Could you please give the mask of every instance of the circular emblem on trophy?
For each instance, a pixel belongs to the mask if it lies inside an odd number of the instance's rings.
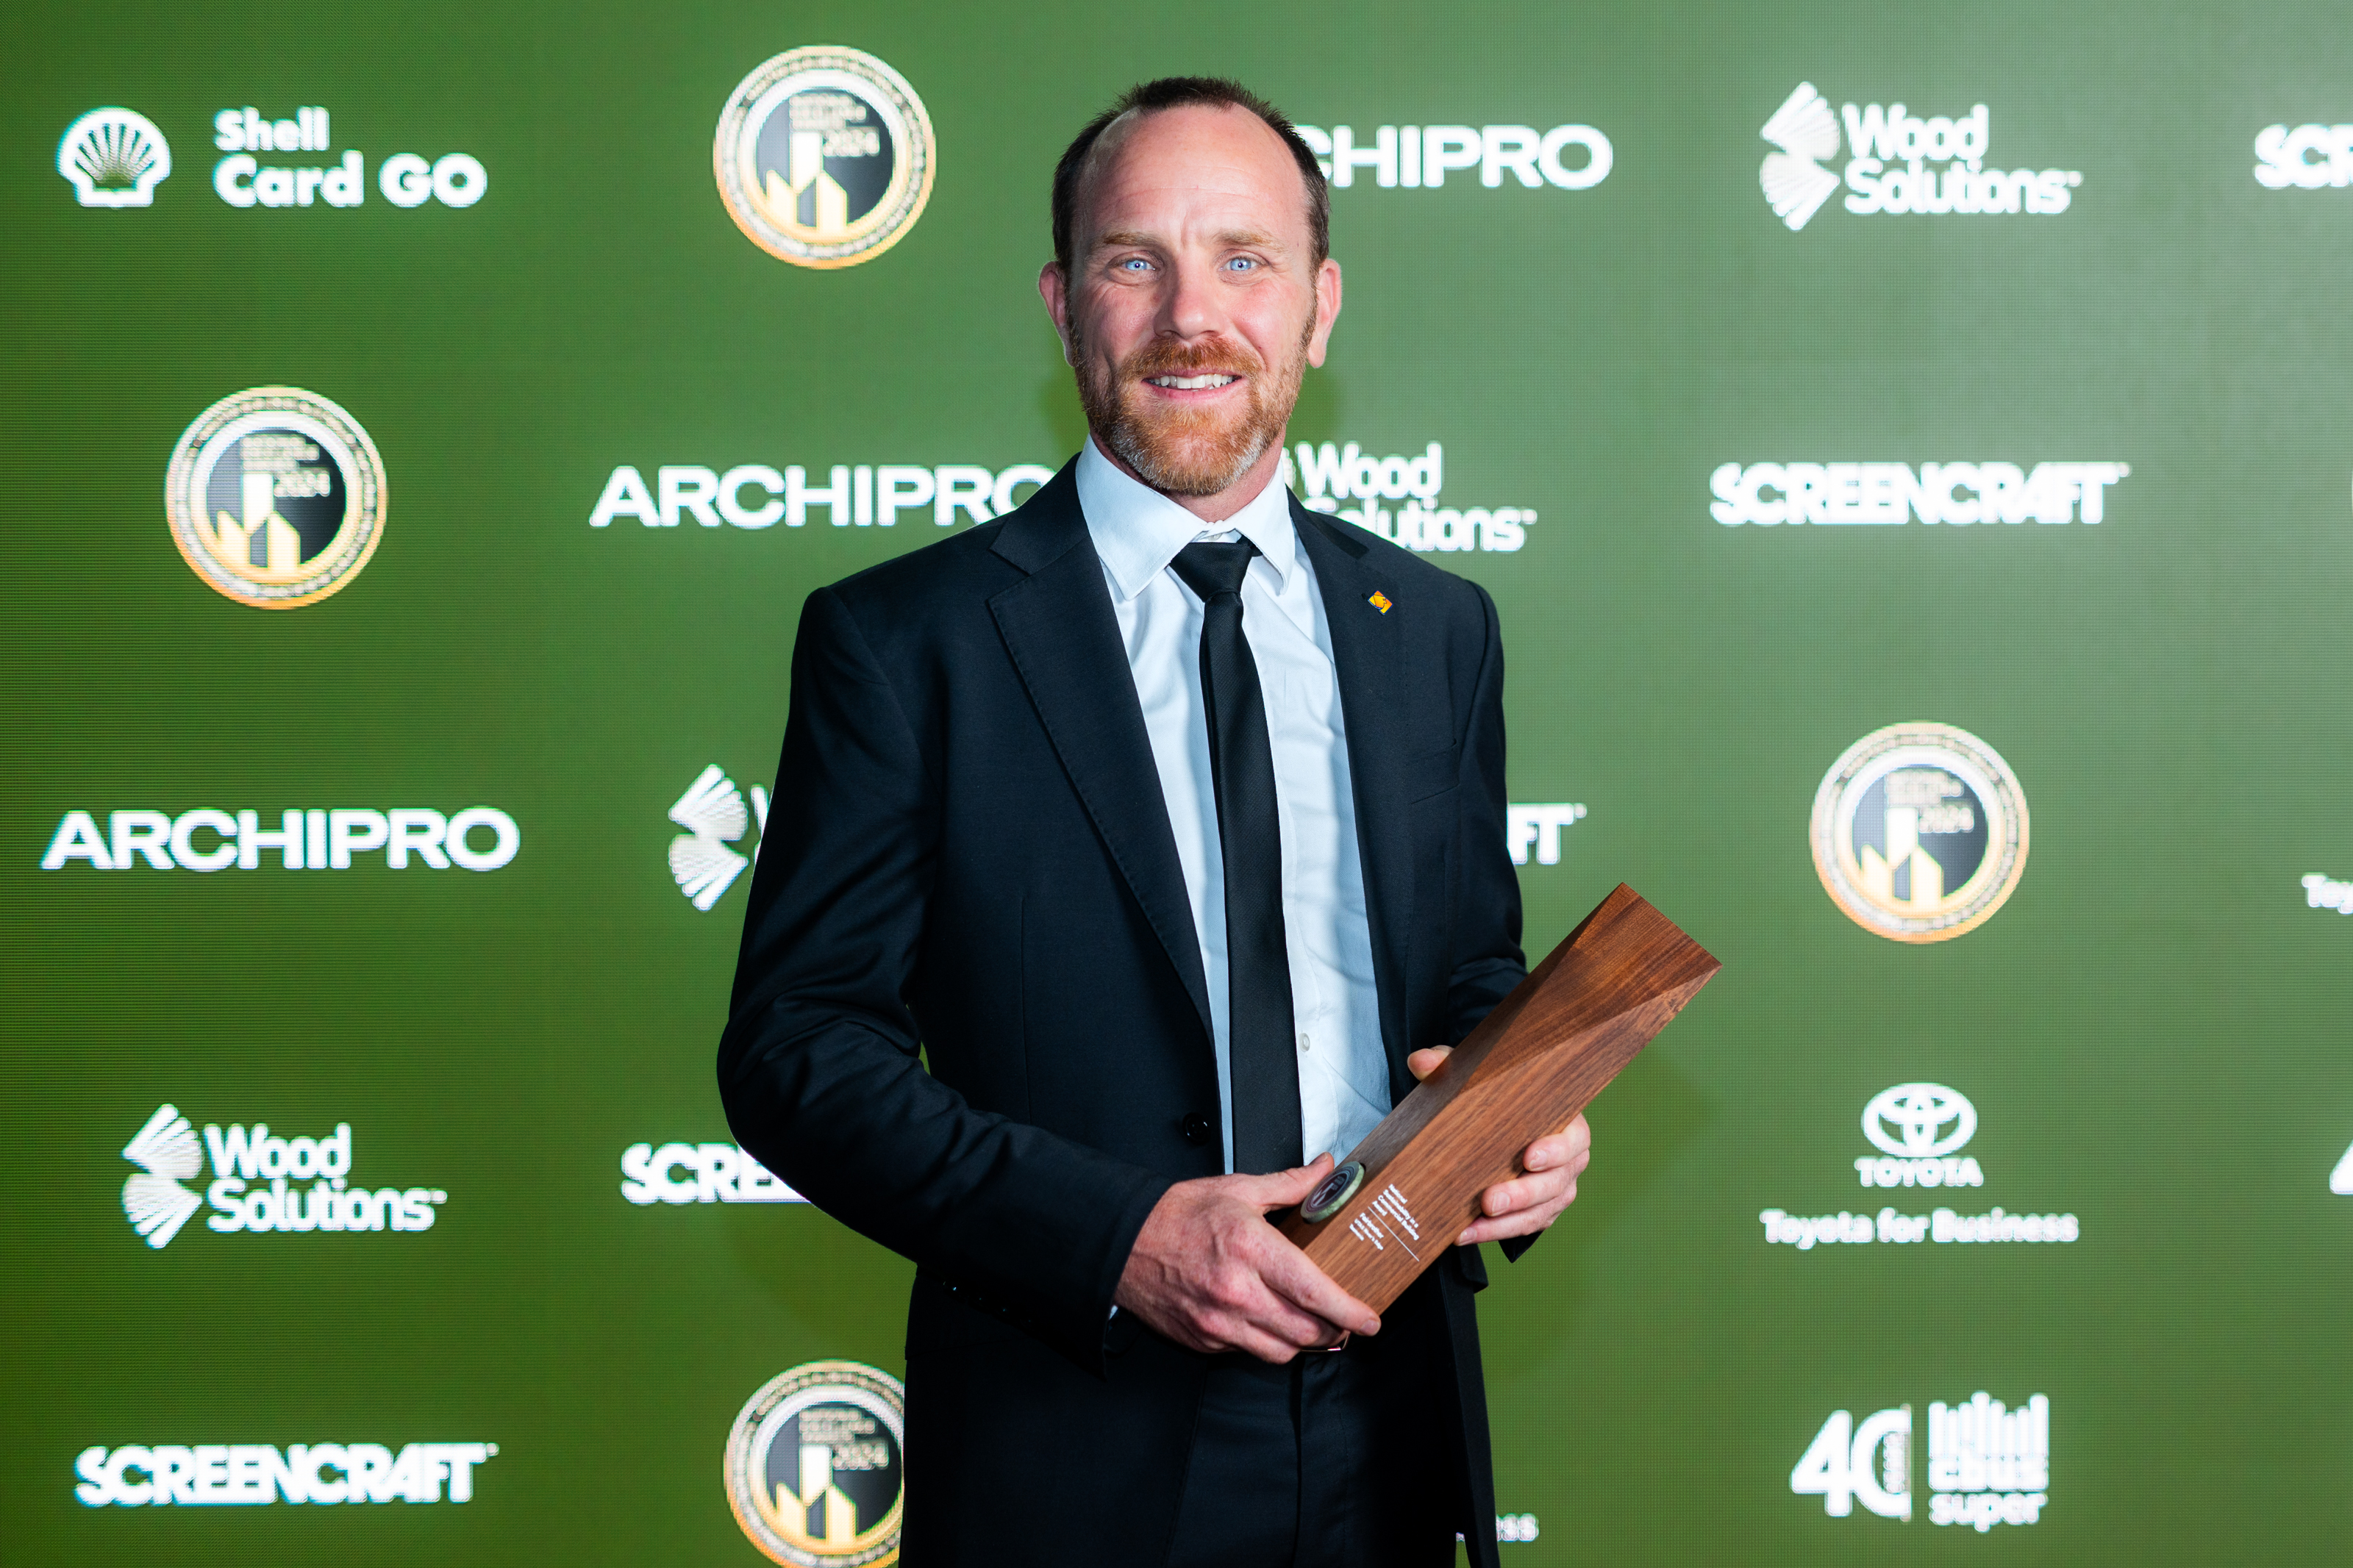
[[[731,1508],[744,1534],[772,1561],[799,1568],[875,1568],[897,1561],[903,1504],[903,1388],[897,1379],[861,1363],[829,1360],[798,1366],[773,1379],[748,1401],[736,1418],[725,1449],[724,1475]]]
[[[1351,1160],[1338,1165],[1323,1179],[1301,1205],[1301,1217],[1311,1223],[1320,1223],[1335,1216],[1362,1185],[1366,1172],[1360,1162]]]
[[[923,105],[903,77],[878,58],[855,49],[820,45],[781,53],[750,72],[728,99],[714,141],[714,168],[721,197],[739,228],[765,251],[797,265],[823,268],[849,267],[881,254],[914,226],[930,195],[935,164],[935,140]]]
[[[167,512],[175,542],[193,571],[216,591],[244,604],[269,609],[307,605],[342,590],[364,568],[382,535],[387,489],[381,458],[365,431],[339,405],[307,390],[262,386],[236,394],[208,407],[183,434],[171,458],[166,484]]]
[[[1840,907],[1860,925],[1883,937],[1911,942],[1941,942],[1972,930],[1997,911],[2018,884],[2029,850],[2027,804],[2014,773],[1984,741],[1949,725],[1921,722],[1887,726],[1855,743],[1833,765],[1818,790],[1811,822],[1812,852],[1822,884]]]

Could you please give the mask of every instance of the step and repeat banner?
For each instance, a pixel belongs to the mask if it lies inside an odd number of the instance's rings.
[[[1054,157],[1089,114],[1139,78],[1230,72],[1284,106],[1327,163],[1347,308],[1289,435],[1286,479],[1303,499],[1487,586],[1509,647],[1510,837],[1538,953],[1624,879],[1726,961],[1707,995],[1599,1101],[1582,1201],[1482,1299],[1507,1563],[2323,1563],[2353,1550],[2344,1289],[2353,1237],[2353,1076],[2345,1040],[2353,589],[2353,40],[2322,5],[1547,6],[1522,3],[1108,16],[1082,5],[684,4],[590,11],[429,3],[282,16],[217,6],[37,7],[16,17],[0,111],[0,483],[5,485],[0,906],[5,911],[0,1552],[11,1563],[888,1563],[899,1550],[904,1263],[818,1213],[730,1141],[712,1077],[747,878],[767,825],[798,607],[811,588],[1004,515],[1075,451],[1083,426],[1035,287]],[[1002,1528],[1042,1562],[1096,1562],[1046,1496],[1008,1500]]]

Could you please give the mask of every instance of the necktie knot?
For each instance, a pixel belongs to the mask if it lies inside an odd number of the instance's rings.
[[[1178,575],[1206,604],[1222,595],[1239,595],[1252,558],[1258,553],[1257,547],[1245,539],[1230,542],[1197,542],[1181,549],[1172,564]]]

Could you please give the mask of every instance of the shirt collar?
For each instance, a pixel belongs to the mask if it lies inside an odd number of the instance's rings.
[[[1094,545],[1123,600],[1134,598],[1167,567],[1180,551],[1204,535],[1236,530],[1254,545],[1278,579],[1278,588],[1287,585],[1297,563],[1297,544],[1285,487],[1274,479],[1230,518],[1209,524],[1132,477],[1104,457],[1090,435],[1079,457],[1076,479],[1082,512]]]

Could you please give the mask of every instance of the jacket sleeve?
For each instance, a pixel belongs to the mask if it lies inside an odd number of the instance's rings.
[[[1137,1232],[1171,1180],[1039,1129],[977,1109],[923,1068],[914,1021],[905,1003],[920,963],[942,818],[939,779],[902,703],[840,594],[825,588],[805,605],[793,659],[790,713],[751,898],[717,1073],[731,1127],[743,1146],[824,1211],[1099,1373],[1113,1294]]]
[[[1499,620],[1491,595],[1473,583],[1479,606],[1482,649],[1467,731],[1463,740],[1456,863],[1462,870],[1452,927],[1455,944],[1449,994],[1449,1040],[1459,1044],[1525,976],[1528,971],[1522,945],[1522,904],[1517,875],[1508,849],[1504,723],[1503,710],[1504,659]],[[1535,1241],[1534,1237],[1514,1238],[1499,1244],[1506,1257],[1515,1261]]]

